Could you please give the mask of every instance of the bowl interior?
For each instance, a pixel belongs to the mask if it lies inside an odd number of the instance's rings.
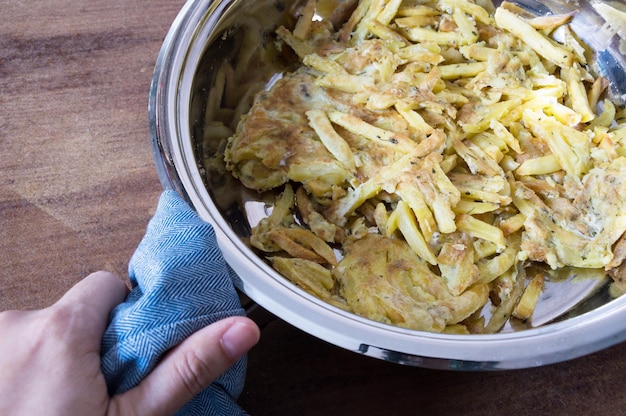
[[[203,52],[195,68],[189,98],[188,117],[194,168],[198,169],[200,180],[210,198],[211,217],[222,222],[229,241],[235,241],[234,250],[246,252],[242,261],[253,259],[250,267],[254,270],[261,260],[249,243],[251,228],[270,212],[274,195],[270,193],[262,194],[246,189],[225,170],[222,160],[224,139],[234,132],[239,119],[249,108],[256,93],[266,88],[283,73],[293,70],[298,63],[289,52],[276,50],[273,33],[280,24],[292,27],[299,2],[286,0],[235,1],[212,2],[221,4],[218,15],[214,10],[202,19],[196,32],[207,34],[194,39],[194,43],[204,43]],[[548,283],[531,322],[515,325],[508,324],[500,334],[482,337],[481,343],[500,338],[504,341],[530,337],[542,338],[553,329],[557,332],[571,321],[577,324],[589,313],[600,310],[615,302],[610,279],[582,279],[577,276],[564,276],[561,281]],[[624,56],[619,51],[620,45],[617,35],[607,42],[606,34],[598,38],[597,32],[586,30],[581,37],[596,49],[597,71],[616,81],[611,84],[613,96],[620,100],[620,84],[624,86],[623,71],[615,71],[615,67],[623,68]],[[295,296],[295,302],[310,304],[313,311],[322,310],[376,329],[376,336],[395,333],[430,338],[437,340],[467,342],[468,336],[440,336],[393,328],[347,316],[344,312],[315,300],[295,287],[288,289],[288,296]],[[389,353],[388,348],[361,347],[367,343],[360,343],[359,349],[388,360],[423,366],[433,366],[416,357],[420,355],[417,351],[410,351],[406,354]],[[598,25],[598,14],[589,6],[582,6],[572,25],[574,29],[587,28],[591,21]],[[568,11],[569,3],[550,3],[521,0],[520,5],[543,14],[549,7],[556,12]],[[549,358],[524,360],[510,366],[532,366],[568,358],[566,354],[557,359],[555,354]],[[445,368],[459,366],[457,362],[497,362],[504,359],[494,356],[493,361],[484,356],[477,359],[446,360]],[[258,271],[282,286],[291,285],[269,267]],[[243,291],[255,293],[253,277],[245,277],[241,283]],[[609,341],[602,341],[582,353],[600,348]],[[342,22],[341,9],[332,17]],[[436,353],[428,352],[428,356],[435,357]],[[571,356],[581,355],[580,350]]]

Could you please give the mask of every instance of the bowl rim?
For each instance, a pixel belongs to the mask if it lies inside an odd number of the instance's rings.
[[[197,211],[200,217],[214,227],[218,243],[226,261],[238,275],[236,286],[262,307],[283,320],[316,337],[348,350],[396,363],[439,369],[482,370],[529,368],[568,360],[595,352],[626,340],[626,296],[614,300],[593,310],[566,320],[516,332],[465,335],[441,334],[405,329],[368,320],[323,302],[287,281],[264,262],[238,237],[222,217],[204,185],[191,140],[190,109],[192,81],[213,27],[225,11],[240,0],[189,0],[183,7],[170,28],[157,58],[151,86],[148,105],[150,136],[154,160],[159,179],[164,189],[174,189]]]

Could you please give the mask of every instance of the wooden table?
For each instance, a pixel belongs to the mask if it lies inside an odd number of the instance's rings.
[[[0,310],[16,308],[39,308],[50,304],[82,277],[95,270],[107,269],[126,277],[127,261],[141,238],[161,190],[152,161],[147,124],[147,97],[152,71],[162,40],[184,1],[142,0],[32,0],[28,2],[5,0],[0,5],[3,16],[0,35]],[[261,343],[249,354],[249,375],[240,403],[253,415],[542,415],[626,415],[624,384],[626,377],[626,344],[569,362],[533,369],[491,373],[467,373],[438,371],[397,365],[351,353],[322,342],[276,319],[263,330]]]

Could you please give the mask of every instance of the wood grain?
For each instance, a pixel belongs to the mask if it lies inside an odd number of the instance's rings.
[[[34,1],[30,2],[3,2],[4,22],[0,31],[0,157],[2,161],[2,174],[0,178],[0,254],[2,259],[0,309],[41,307],[47,305],[89,272],[104,268],[126,277],[127,261],[141,237],[161,189],[155,174],[149,142],[147,119],[147,100],[152,70],[163,39],[182,2],[162,2],[158,8],[147,2],[123,2]]]
[[[99,269],[112,270],[125,279],[128,260],[140,240],[161,191],[153,165],[147,127],[147,99],[152,70],[163,39],[183,1],[111,0],[37,0],[28,2],[5,0],[2,4],[3,23],[0,32],[0,310],[39,308],[49,305],[86,274]],[[626,371],[626,345],[619,345],[577,360],[534,369],[491,373],[467,373],[438,371],[401,366],[366,357],[329,345],[277,319],[263,329],[261,342],[249,355],[248,379],[240,403],[252,415],[588,415],[626,415],[626,395],[622,394]]]

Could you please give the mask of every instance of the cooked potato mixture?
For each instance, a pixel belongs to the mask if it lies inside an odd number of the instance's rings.
[[[347,19],[327,18],[327,1],[309,1],[298,12],[294,26],[277,29],[275,47],[285,56],[295,56],[300,66],[260,93],[225,143],[224,159],[227,169],[249,189],[278,194],[271,214],[252,229],[251,242],[282,275],[319,298],[341,308],[375,321],[418,330],[460,333],[498,332],[510,318],[528,321],[541,297],[543,284],[565,270],[574,275],[583,270],[611,276],[621,286],[626,252],[626,127],[624,110],[605,98],[606,80],[592,73],[590,51],[567,25],[572,15],[531,16],[513,3],[503,3],[497,8],[485,0],[362,0],[350,7]]]

